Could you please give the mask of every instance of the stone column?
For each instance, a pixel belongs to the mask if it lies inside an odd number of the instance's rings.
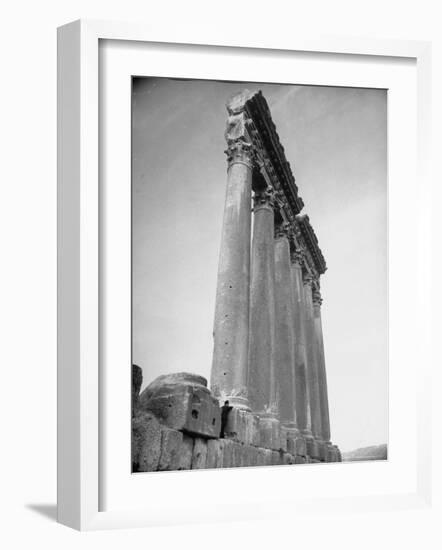
[[[249,368],[248,375],[248,386],[250,406],[253,412],[269,414],[276,411],[276,393],[274,365],[275,337],[275,289],[274,222],[274,196],[271,189],[257,190],[254,195],[254,213],[251,270],[250,306]]]
[[[303,279],[304,289],[304,319],[307,361],[307,384],[310,404],[311,428],[314,437],[316,441],[321,441],[321,429],[320,406],[316,345],[314,318],[312,295],[312,278],[308,273],[304,273]],[[318,450],[316,446],[311,452],[312,456],[318,455]]]
[[[303,436],[307,438],[312,438],[311,425],[311,418],[310,399],[307,384],[307,357],[304,320],[304,293],[302,271],[303,254],[299,249],[291,253],[292,293],[293,291],[293,320],[295,343],[295,368],[296,414],[297,426]]]
[[[277,383],[277,394],[279,415],[282,425],[293,432],[297,431],[295,397],[294,340],[293,313],[292,288],[289,243],[288,236],[288,227],[284,224],[280,224],[276,230],[275,251],[275,368]]]
[[[322,298],[319,290],[314,288],[313,293],[314,323],[315,327],[316,346],[318,361],[318,378],[321,418],[321,435],[323,440],[326,444],[330,444],[330,430],[329,409],[327,383],[323,337],[322,329],[321,310]]]
[[[214,328],[214,350],[211,377],[211,387],[215,396],[222,401],[228,399],[231,405],[242,408],[248,408],[247,383],[249,324],[250,255],[251,219],[252,146],[243,137],[233,140],[228,140],[228,174],[218,274]]]

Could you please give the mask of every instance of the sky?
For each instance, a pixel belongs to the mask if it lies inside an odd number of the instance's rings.
[[[322,314],[332,439],[343,451],[388,442],[388,358],[387,261],[387,90],[147,78],[134,79],[132,109],[132,190],[133,362],[143,368],[143,388],[161,374],[185,371],[200,374],[210,379],[213,345],[212,337],[217,273],[226,182],[226,164],[224,133],[227,116],[225,102],[232,94],[243,89],[262,90],[294,174],[298,188],[329,268],[321,278]]]

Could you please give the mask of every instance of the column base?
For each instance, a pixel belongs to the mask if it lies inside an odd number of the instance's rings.
[[[229,401],[229,405],[239,409],[245,410],[249,412],[251,412],[251,408],[250,408],[248,399],[246,397],[238,396],[227,396],[225,400]],[[223,403],[220,404],[223,405]]]

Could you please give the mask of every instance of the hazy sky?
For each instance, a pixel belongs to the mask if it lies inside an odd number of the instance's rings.
[[[213,346],[212,337],[217,271],[226,180],[226,163],[224,133],[226,117],[225,101],[231,94],[244,88],[251,90],[261,89],[268,103],[288,160],[291,164],[301,196],[329,268],[321,280],[323,329],[328,382],[332,439],[343,451],[388,441],[387,285],[387,93],[382,90],[143,78],[134,81],[133,108],[133,362],[143,367],[144,387],[160,374],[184,371],[198,373],[209,379]]]

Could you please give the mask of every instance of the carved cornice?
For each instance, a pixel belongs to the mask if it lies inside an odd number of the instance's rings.
[[[296,218],[302,238],[305,243],[306,247],[311,255],[314,265],[314,267],[319,274],[323,274],[327,268],[325,260],[321,250],[319,247],[318,240],[307,215],[297,215]]]
[[[266,100],[263,96],[261,91],[253,93],[247,92],[243,98],[248,98],[243,103],[243,108],[250,122],[250,130],[251,136],[258,150],[265,150],[265,168],[272,180],[277,181],[287,199],[289,205],[293,215],[298,214],[302,209],[304,205],[302,198],[298,194],[298,189],[290,165],[285,156],[284,148],[281,143]]]

